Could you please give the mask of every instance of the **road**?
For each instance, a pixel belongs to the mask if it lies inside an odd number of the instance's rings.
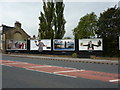
[[[5,88],[118,88],[118,83],[119,85],[118,78],[118,65],[101,64],[87,63],[61,61],[51,60],[34,59],[28,58],[12,57],[3,55],[2,59],[1,62],[2,60],[1,66],[2,64],[2,87]]]

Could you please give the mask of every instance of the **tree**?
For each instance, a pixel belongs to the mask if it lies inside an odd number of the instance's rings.
[[[47,25],[46,22],[47,24],[45,17],[43,13],[41,11],[41,17],[39,17],[40,22],[39,27],[40,25],[39,29],[39,33],[38,36],[39,34],[39,39],[43,39],[47,37],[46,34]]]
[[[64,18],[64,14],[63,13],[65,5],[64,6],[63,1],[59,2],[53,2],[53,0],[48,0],[47,2],[43,1],[43,11],[45,11],[40,13],[41,16],[39,18],[40,22],[39,27],[40,25],[39,30],[39,38],[42,39],[52,39],[50,38],[62,39],[63,35],[64,37],[65,31],[65,23],[66,23]]]
[[[78,22],[78,26],[73,30],[73,33],[75,37],[75,39],[89,38],[96,35],[95,34],[95,33],[97,29],[97,17],[93,11],[92,13],[88,14],[81,18],[79,24]]]
[[[53,38],[58,39],[62,39],[63,35],[64,37],[65,31],[65,24],[66,22],[64,18],[64,13],[63,15],[65,5],[64,5],[62,0],[60,1],[62,2],[56,2],[55,9],[54,23],[55,31],[55,37]]]
[[[71,39],[71,37],[64,37],[64,39]]]
[[[54,4],[53,0],[51,0],[47,1],[48,2],[43,1],[43,9],[44,13],[41,12],[41,16],[39,18],[40,22],[39,26],[40,24],[39,31],[39,38],[42,39],[49,39],[54,38],[53,22],[54,18],[54,13],[55,9],[54,8]]]
[[[115,7],[113,8],[108,8],[107,10],[100,14],[100,16],[98,22],[98,28],[97,33],[98,37],[99,37],[103,38],[104,55],[107,56],[116,56],[118,55],[117,40],[117,36],[120,35],[120,9]]]

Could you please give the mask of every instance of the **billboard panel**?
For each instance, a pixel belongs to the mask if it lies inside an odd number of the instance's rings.
[[[43,43],[42,49],[43,47],[43,50],[51,50],[51,40],[44,40],[46,39],[40,41],[41,42]],[[30,40],[30,50],[38,50],[39,48],[38,44],[39,44],[39,40]]]
[[[53,40],[53,50],[64,51],[74,51],[75,49],[75,41],[70,39],[60,40],[61,39],[57,39]]]
[[[80,39],[79,42],[79,50],[84,50],[89,51],[92,50],[90,51],[99,50],[103,50],[102,39]]]
[[[9,50],[27,50],[27,41],[22,40],[24,41],[20,40],[7,40],[6,43],[6,49]]]

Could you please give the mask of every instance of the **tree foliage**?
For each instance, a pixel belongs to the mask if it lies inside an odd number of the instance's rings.
[[[70,37],[64,37],[64,39],[73,39]]]
[[[65,6],[62,1],[60,2],[56,2],[55,11],[54,23],[55,27],[55,37],[53,38],[58,39],[62,39],[63,35],[64,37],[65,31],[65,24],[66,22],[64,18],[64,13],[63,15],[64,11],[64,8]]]
[[[97,17],[94,12],[91,13],[86,15],[80,19],[80,22],[79,22],[77,27],[73,30],[73,35],[74,33],[75,39],[77,39],[88,38],[96,35],[95,34],[95,33],[97,29]]]
[[[39,27],[40,25],[39,30],[39,38],[42,39],[49,39],[53,38],[60,39],[64,36],[65,32],[65,21],[63,12],[64,10],[64,6],[63,2],[53,2],[53,0],[49,0],[46,2],[47,1],[43,1],[43,12],[40,13],[40,17],[39,18],[40,22]]]
[[[39,18],[40,22],[39,26],[40,24],[39,33],[40,39],[49,39],[54,37],[53,23],[54,15],[54,11],[55,11],[54,7],[54,3],[53,0],[49,0],[48,2],[43,1],[43,9],[44,13],[41,12],[41,16]]]
[[[47,24],[45,17],[43,13],[41,11],[41,17],[39,17],[40,22],[39,27],[40,25],[39,30],[39,38],[41,39],[46,38],[46,32],[47,26],[46,22]]]
[[[108,8],[107,10],[100,14],[100,16],[98,22],[98,28],[97,33],[98,37],[99,37],[103,38],[104,42],[103,41],[104,47],[103,45],[104,49],[104,55],[109,56],[117,56],[118,54],[118,50],[117,45],[118,47],[117,42],[118,42],[117,40],[117,36],[120,35],[120,9],[115,7],[113,8]]]

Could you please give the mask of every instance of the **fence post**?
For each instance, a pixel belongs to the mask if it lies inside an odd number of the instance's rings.
[[[75,39],[75,53],[79,54],[79,40],[77,39]]]
[[[27,40],[27,52],[30,53],[30,40]]]
[[[53,54],[53,37],[51,40],[51,54]]]

